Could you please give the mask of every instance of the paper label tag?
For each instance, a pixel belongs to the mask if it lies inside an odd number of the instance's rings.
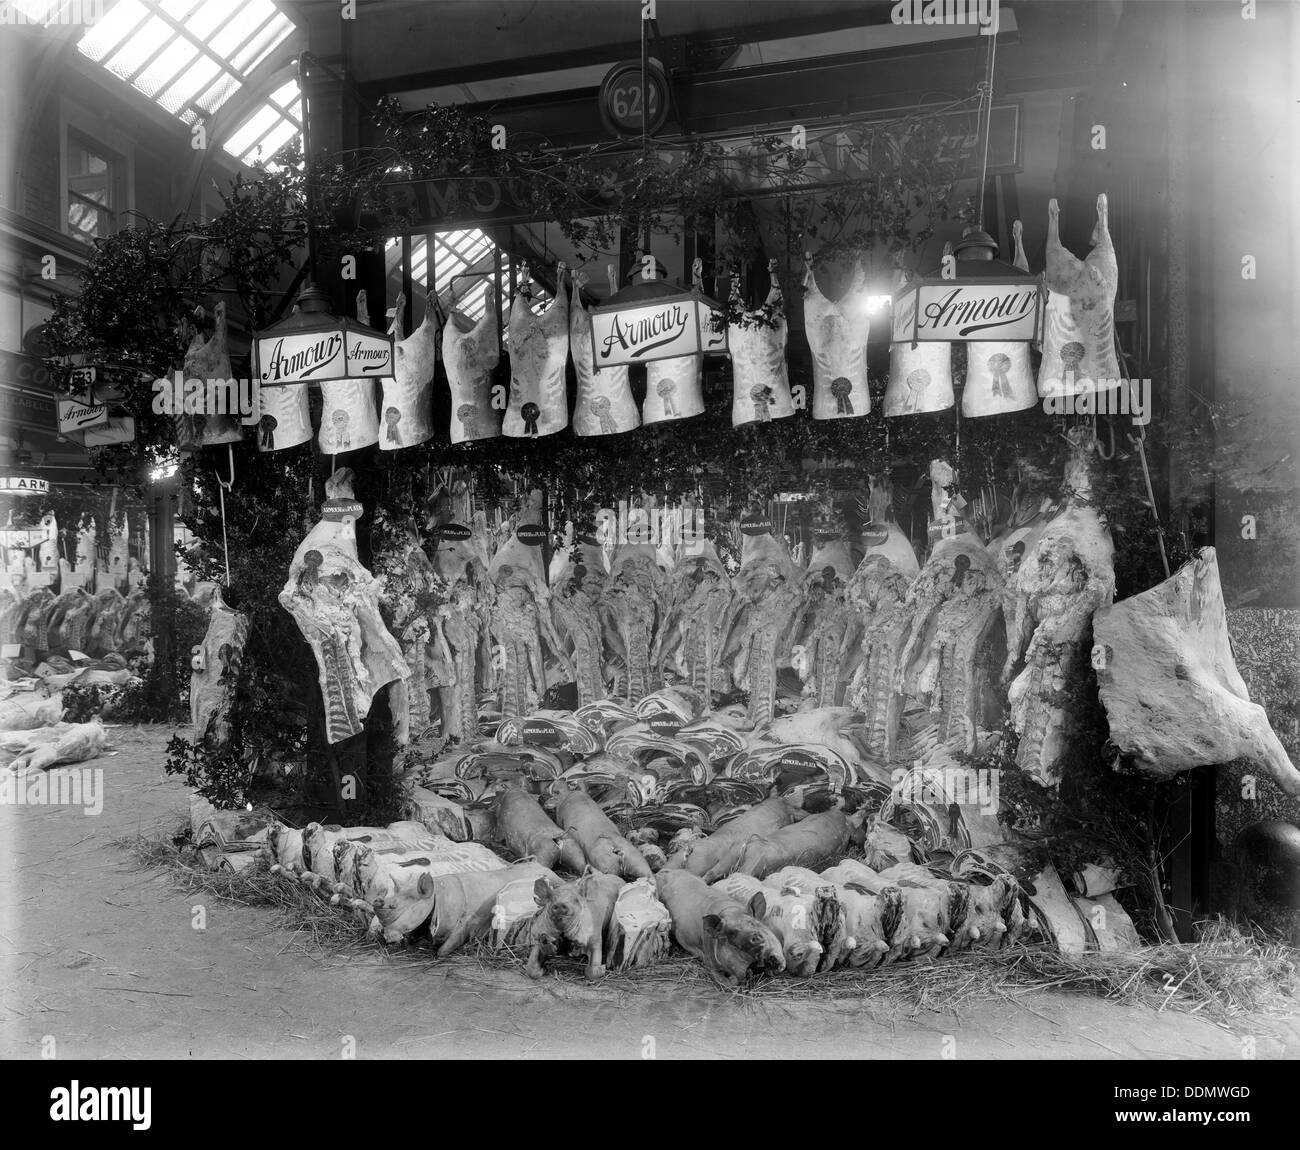
[[[11,643],[0,646],[0,657],[7,659],[12,659],[20,657],[21,653],[21,645]]]
[[[454,523],[448,523],[440,526],[435,530],[440,539],[459,540],[470,539],[471,531],[465,526]]]
[[[552,723],[546,720],[534,719],[525,719],[521,726],[521,737],[524,742],[548,745],[559,744],[562,740],[561,733]]]
[[[363,514],[363,505],[355,499],[327,499],[322,506],[322,519],[337,522],[345,522],[354,521]]]
[[[664,711],[649,716],[645,721],[652,731],[658,734],[669,736],[676,736],[683,725],[681,718],[672,712]]]
[[[546,538],[546,531],[538,525],[520,525],[516,531],[516,535],[520,542],[527,546],[540,546]]]
[[[68,655],[69,659],[72,661],[84,660],[89,662],[89,657],[80,651],[70,649]]]
[[[749,536],[758,536],[771,534],[772,525],[770,519],[754,517],[742,520],[740,527],[742,533]]]

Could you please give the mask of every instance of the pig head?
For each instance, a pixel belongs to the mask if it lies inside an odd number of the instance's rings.
[[[532,948],[525,971],[531,978],[540,978],[544,972],[544,959],[564,950],[587,955],[586,979],[594,981],[606,974],[604,956],[613,953],[616,941],[613,928],[614,906],[625,883],[615,875],[589,870],[580,878],[568,883],[539,878],[533,889],[539,910],[532,927]]]
[[[753,971],[776,973],[786,968],[780,941],[761,920],[766,911],[766,900],[762,893],[755,894],[747,906],[720,889],[711,887],[700,878],[684,870],[664,870],[655,878],[658,892],[672,919],[674,937],[681,947],[702,961],[711,976],[726,986],[735,987]]]

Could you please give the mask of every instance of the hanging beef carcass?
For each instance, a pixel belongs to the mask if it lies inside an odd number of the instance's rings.
[[[557,267],[555,296],[540,317],[533,312],[531,298],[526,294],[529,277],[525,266],[521,279],[521,286],[512,303],[509,321],[509,343],[511,382],[509,398],[502,429],[505,436],[524,437],[551,435],[569,424],[565,376],[569,349],[569,316],[568,287],[564,263]]]
[[[805,596],[804,579],[785,550],[768,531],[757,525],[748,531],[742,522],[742,565],[735,579],[726,642],[722,654],[723,664],[729,664],[735,682],[749,693],[748,717],[753,724],[769,721],[774,715],[778,668],[789,656],[792,639],[801,624]]]
[[[972,532],[939,541],[907,595],[907,606],[911,613],[908,639],[899,657],[897,686],[901,693],[920,702],[936,717],[938,738],[946,745],[966,753],[975,752],[982,697],[980,656],[994,639],[1003,589],[991,556]]]
[[[1089,427],[1079,425],[1066,433],[1072,450],[1065,469],[1066,507],[1050,521],[1009,578],[1014,584],[1011,615],[1007,621],[1007,657],[1002,677],[1010,683],[1008,694],[1012,721],[1020,737],[1016,760],[1020,766],[1043,783],[1054,786],[1059,780],[1059,761],[1068,743],[1071,717],[1061,699],[1063,688],[1081,674],[1087,654],[1093,612],[1112,603],[1115,585],[1114,550],[1109,531],[1090,499],[1092,486],[1089,459],[1094,441]]]
[[[249,629],[248,616],[227,607],[219,592],[214,597],[207,630],[203,642],[194,652],[191,662],[192,671],[190,688],[191,718],[195,743],[213,751],[225,749],[230,741],[230,714]]]
[[[896,570],[889,560],[880,556],[868,556],[859,567],[850,583],[848,595],[862,617],[861,660],[849,689],[847,701],[864,714],[863,736],[868,751],[886,765],[892,760],[898,733],[902,699],[897,680],[899,658],[910,630],[912,614],[906,605],[910,581]]]
[[[860,653],[861,617],[848,599],[848,583],[854,573],[847,539],[840,535],[832,535],[823,539],[811,557],[805,582],[806,594],[801,633],[795,646],[796,653],[801,654],[797,667],[804,684],[804,693],[818,707],[836,706],[842,702],[847,684],[856,668]]]
[[[680,947],[704,963],[710,975],[727,985],[735,986],[753,973],[778,973],[786,967],[781,943],[762,920],[767,908],[762,893],[756,894],[748,905],[685,870],[663,870],[656,878],[657,892],[672,918],[674,939]]]
[[[354,522],[361,510],[352,493],[352,472],[347,468],[338,470],[326,484],[327,499],[322,509],[322,518],[295,551],[287,582],[278,600],[293,617],[312,648],[319,671],[318,681],[325,703],[328,742],[336,743],[360,732],[375,694],[386,684],[410,675],[399,646],[384,625],[377,606],[381,587],[357,557]]]
[[[413,735],[418,737],[432,724],[431,691],[451,685],[454,679],[453,657],[446,638],[440,608],[445,600],[445,586],[436,573],[413,529],[408,529],[405,541],[395,550],[380,556],[376,564],[376,573],[384,582],[379,604],[387,626],[399,642],[410,673],[409,679],[395,687],[390,702],[398,744],[406,744]]]
[[[625,702],[633,706],[654,687],[651,653],[659,625],[663,619],[667,595],[668,582],[658,565],[654,548],[647,543],[628,542],[619,545],[614,554],[600,602],[606,640],[611,646],[614,655],[623,661],[626,680]]]
[[[536,710],[547,689],[546,664],[548,650],[572,675],[572,666],[551,620],[549,591],[546,587],[540,553],[532,534],[538,531],[541,517],[541,492],[532,492],[507,543],[500,548],[488,568],[495,591],[490,613],[492,636],[501,660],[501,712],[504,718],[517,718]]]
[[[1107,712],[1111,741],[1145,773],[1163,778],[1188,769],[1244,758],[1262,767],[1285,794],[1300,795],[1300,775],[1271,726],[1264,708],[1252,702],[1233,655],[1214,548],[1205,548],[1164,583],[1110,606],[1104,606],[1094,615],[1094,657],[1102,702]]]
[[[725,638],[722,629],[730,606],[732,593],[731,582],[712,542],[700,538],[688,545],[688,552],[672,573],[664,621],[658,631],[651,659],[652,674],[658,675],[666,662],[693,688],[711,701],[712,690],[725,690],[730,684],[718,681],[718,665]]]
[[[817,420],[867,416],[871,408],[867,374],[867,348],[871,319],[866,303],[866,272],[861,260],[855,260],[851,279],[839,299],[832,301],[823,295],[815,278],[812,253],[806,253],[804,311],[805,331],[812,355],[814,388],[812,415]]]
[[[444,603],[436,611],[451,654],[453,667],[450,685],[439,688],[444,733],[457,740],[471,739],[478,736],[478,688],[485,680],[488,660],[486,639],[490,630],[490,606],[493,588],[488,578],[487,557],[474,533],[462,525],[446,524],[436,529],[435,568],[446,584]]]
[[[574,667],[579,707],[605,698],[606,692],[602,637],[598,607],[606,579],[603,556],[594,538],[585,535],[578,538],[570,555],[563,564],[553,584],[551,595],[552,616],[558,633],[568,642]]]

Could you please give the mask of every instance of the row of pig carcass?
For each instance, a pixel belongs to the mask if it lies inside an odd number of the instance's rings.
[[[588,978],[657,961],[668,953],[670,938],[724,982],[734,984],[752,973],[787,971],[802,977],[846,967],[868,967],[975,946],[997,948],[1019,936],[1026,922],[1018,883],[1008,874],[980,884],[942,876],[906,862],[880,871],[846,856],[854,839],[860,839],[866,810],[847,815],[836,807],[809,815],[792,795],[771,795],[704,837],[682,835],[657,871],[586,792],[561,783],[552,820],[536,797],[515,783],[498,784],[492,797],[496,841],[522,858],[512,865],[478,842],[455,842],[414,822],[348,830],[271,828],[263,852],[274,870],[285,871],[367,917],[371,932],[393,943],[426,930],[442,956],[477,938],[513,951],[529,949],[528,972],[536,977],[556,952],[586,955]]]

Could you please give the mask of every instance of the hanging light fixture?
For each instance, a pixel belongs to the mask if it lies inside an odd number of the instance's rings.
[[[309,281],[300,292],[293,314],[257,334],[254,339],[255,367],[260,385],[265,386],[359,379],[375,379],[393,374],[393,338],[351,319],[334,315],[327,294]]]
[[[987,177],[989,137],[992,109],[996,36],[989,37],[986,77],[979,87],[982,155],[979,174],[979,211],[976,226],[967,229],[938,274],[914,279],[893,294],[893,341],[920,342],[1038,341],[1041,332],[1046,294],[1041,278],[996,258],[999,244],[984,230],[984,189]]]

